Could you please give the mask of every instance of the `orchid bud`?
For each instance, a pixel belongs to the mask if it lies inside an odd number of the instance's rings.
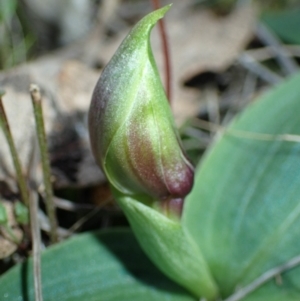
[[[192,166],[185,156],[174,122],[172,114],[159,76],[150,45],[150,32],[157,21],[162,18],[170,6],[166,6],[151,13],[141,20],[130,32],[103,71],[93,93],[89,114],[89,130],[92,149],[97,162],[102,168],[111,184],[122,193],[131,195],[142,193],[158,198],[165,198],[169,197],[180,198],[188,194],[192,187],[194,171]]]

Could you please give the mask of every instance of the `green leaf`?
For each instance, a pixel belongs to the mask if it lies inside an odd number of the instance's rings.
[[[169,277],[186,288],[198,297],[203,296],[208,300],[215,300],[218,293],[217,288],[212,278],[208,267],[200,251],[193,241],[181,226],[181,224],[168,218],[151,208],[145,205],[139,200],[129,196],[123,195],[115,189],[114,191],[117,201],[125,213],[139,242],[146,253],[159,268]]]
[[[45,251],[42,257],[42,277],[44,301],[126,301],[139,300],[152,301],[191,301],[196,300],[185,291],[172,282],[160,273],[146,257],[138,245],[131,232],[127,230],[111,231],[83,234],[55,246]],[[13,268],[0,278],[0,299],[12,301],[34,301],[33,290],[32,261],[30,261]]]
[[[267,13],[262,16],[262,21],[277,35],[284,41],[288,43],[300,44],[300,9],[294,9],[296,10],[291,10],[280,12]]]
[[[288,134],[300,135],[300,75],[297,74],[250,105],[242,114],[237,117],[227,131],[220,136],[205,157],[197,173],[194,188],[186,200],[183,218],[183,223],[202,251],[204,256],[221,291],[223,297],[232,294],[237,287],[242,287],[254,280],[264,272],[287,261],[300,253],[300,242],[299,238],[300,220],[300,137],[286,136],[297,142],[285,141],[285,136],[281,136],[276,139],[271,135]],[[299,281],[289,288],[289,294],[294,294],[300,299],[299,279],[300,270],[297,269],[295,278]],[[262,300],[274,300],[275,293]],[[283,282],[288,281],[288,277],[283,273]],[[282,290],[278,286],[276,294]]]

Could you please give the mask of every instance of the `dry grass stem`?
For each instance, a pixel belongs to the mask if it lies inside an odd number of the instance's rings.
[[[73,233],[78,229],[87,221],[93,216],[97,213],[106,205],[112,201],[112,199],[110,198],[107,199],[101,204],[102,205],[95,208],[88,213],[80,219],[75,223],[67,230],[72,233]]]
[[[46,233],[50,233],[51,229],[48,216],[40,209],[38,213],[38,217],[39,223],[41,230],[45,231]],[[62,239],[70,236],[71,234],[68,230],[64,228],[58,227],[57,230],[58,235],[60,239]]]
[[[283,81],[283,78],[274,72],[270,70],[263,65],[259,63],[252,57],[248,54],[247,53],[243,53],[238,59],[238,61],[243,67],[251,72],[266,82],[272,85],[278,84],[279,83]]]
[[[272,279],[276,278],[279,275],[284,272],[296,267],[300,265],[300,255],[299,255],[286,262],[286,263],[276,267],[264,273],[259,277],[247,286],[241,289],[228,298],[223,301],[238,301],[243,299],[244,297],[253,292],[261,286]]]
[[[33,263],[34,281],[35,301],[43,301],[42,289],[41,270],[41,257],[40,253],[41,253],[40,247],[41,243],[41,237],[39,224],[38,219],[38,196],[35,192],[30,199],[30,221],[32,238],[33,250]]]
[[[8,144],[16,173],[18,183],[20,191],[21,196],[24,203],[28,206],[29,204],[29,197],[25,177],[23,173],[20,161],[13,138],[11,132],[7,117],[5,111],[3,104],[2,97],[5,93],[2,91],[0,91],[0,124],[2,128]]]
[[[271,46],[268,46],[264,47],[258,48],[246,50],[247,51],[243,52],[252,57],[256,60],[259,61],[263,61],[271,59],[274,59],[275,55],[273,51]],[[300,57],[300,46],[296,45],[282,45],[283,48],[286,49],[286,55],[292,57]]]
[[[202,129],[214,132],[221,132],[227,135],[234,136],[243,139],[248,139],[264,141],[283,141],[295,143],[300,143],[300,135],[288,134],[280,134],[276,135],[264,133],[258,133],[240,130],[231,129],[221,126],[215,124],[204,120],[196,119],[193,121],[193,125],[194,125]]]
[[[54,196],[54,202],[57,208],[59,208],[68,211],[77,211],[86,209],[90,209],[92,210],[96,208],[96,206],[91,204],[75,203],[71,201]]]
[[[266,44],[271,46],[271,50],[274,54],[274,56],[277,60],[278,62],[281,66],[285,74],[288,75],[296,73],[299,69],[296,63],[291,56],[287,49],[283,47],[283,46],[276,36],[265,26],[262,24],[260,24],[257,29],[257,33],[259,38],[265,42]]]
[[[44,184],[45,188],[45,196],[47,212],[49,218],[51,229],[50,234],[51,242],[54,243],[58,241],[57,226],[56,212],[53,197],[53,192],[51,180],[51,176],[50,165],[49,161],[47,144],[44,124],[42,106],[42,100],[39,87],[37,85],[31,84],[30,87],[30,92],[33,106],[34,110],[34,114],[36,123],[36,130],[37,132],[40,151],[43,173]]]

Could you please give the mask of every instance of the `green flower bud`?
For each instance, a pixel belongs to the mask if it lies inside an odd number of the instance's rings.
[[[141,20],[132,30],[125,39],[109,63],[103,71],[93,93],[89,114],[89,129],[92,149],[97,162],[102,168],[111,184],[120,191],[126,194],[144,193],[154,197],[163,198],[169,197],[180,198],[188,194],[193,184],[194,169],[184,154],[169,105],[159,76],[150,45],[150,32],[157,21],[162,18],[171,5],[169,5],[151,13]]]

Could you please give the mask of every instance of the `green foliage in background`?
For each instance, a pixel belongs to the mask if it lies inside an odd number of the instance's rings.
[[[32,34],[26,30],[26,26],[19,16],[22,12],[18,11],[18,5],[19,5],[17,0],[1,0],[0,3],[0,63],[0,69],[7,69],[14,66],[27,60],[28,52],[34,42],[34,38]]]
[[[300,8],[298,9],[281,11],[277,12],[271,12],[263,14],[262,20],[275,34],[285,42],[289,44],[300,44]]]

